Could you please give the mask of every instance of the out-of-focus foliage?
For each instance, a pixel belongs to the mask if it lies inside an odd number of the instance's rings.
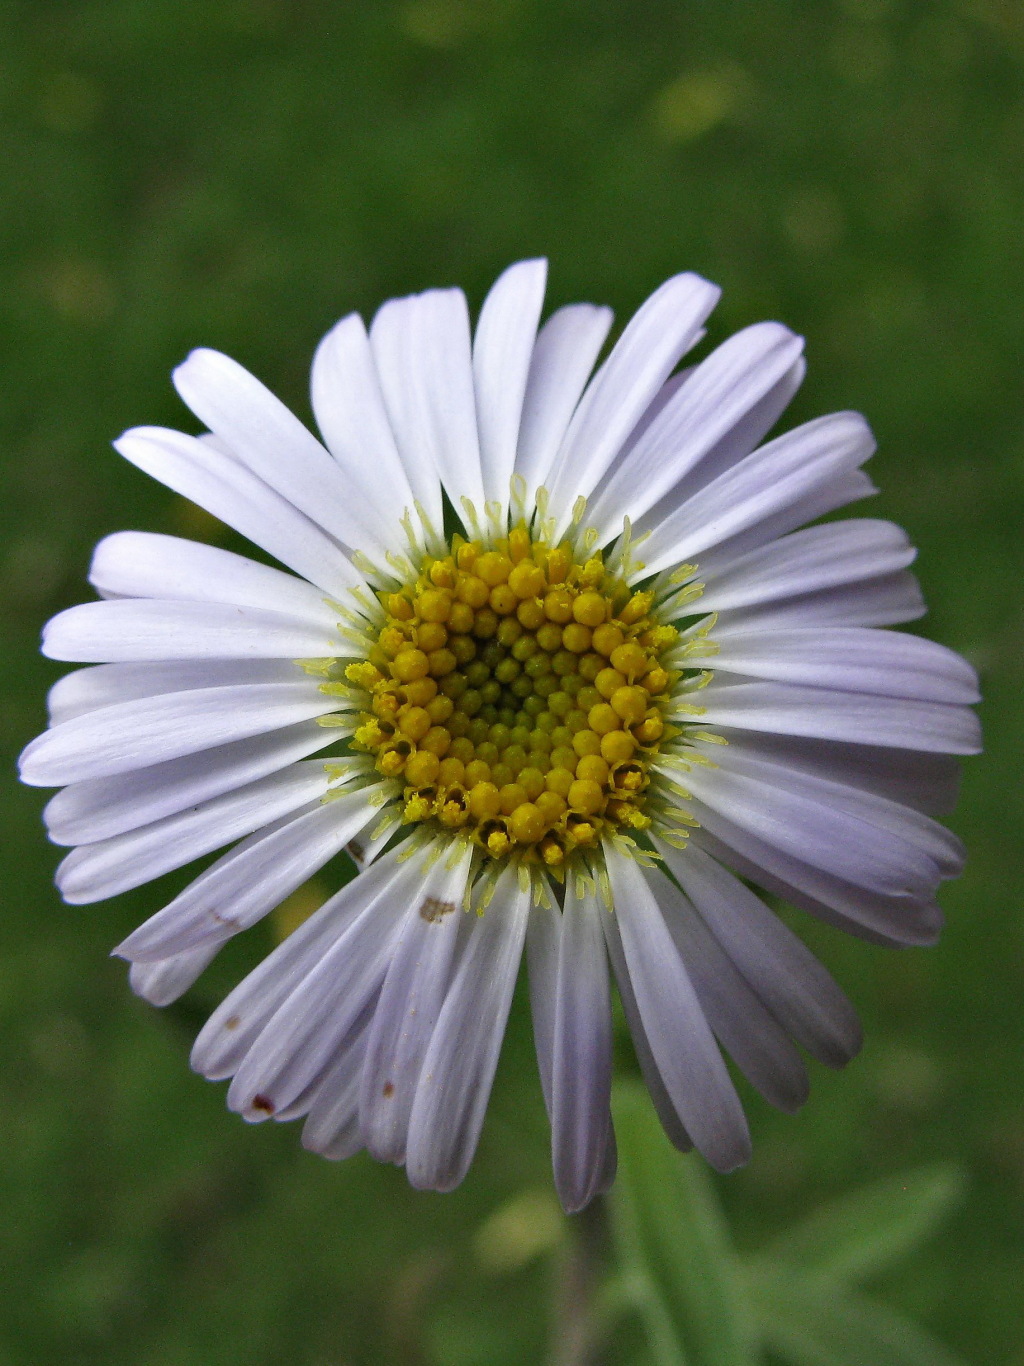
[[[733,1249],[706,1167],[696,1156],[680,1157],[665,1139],[639,1082],[618,1085],[614,1107],[620,1154],[620,1176],[611,1200],[616,1269],[605,1293],[605,1332],[624,1313],[633,1315],[644,1329],[634,1350],[636,1363],[652,1360],[658,1366],[759,1366],[769,1353],[792,1366],[963,1366],[941,1344],[907,1318],[862,1295],[852,1284],[867,1279],[916,1246],[959,1202],[964,1184],[955,1168],[937,1167],[883,1180],[818,1210],[742,1263]],[[630,1349],[616,1342],[609,1358],[621,1362]]]
[[[133,423],[191,424],[169,386],[168,371],[195,344],[229,351],[304,412],[306,368],[319,335],[342,313],[427,284],[463,283],[474,306],[505,262],[542,251],[552,258],[551,306],[577,298],[612,302],[621,321],[666,274],[693,267],[726,286],[709,342],[763,316],[779,317],[808,336],[809,376],[787,422],[846,406],[868,413],[881,442],[871,470],[884,492],[864,511],[902,521],[922,550],[919,568],[932,611],[921,629],[968,654],[983,670],[988,756],[969,765],[956,827],[972,848],[967,875],[945,892],[949,929],[937,950],[896,954],[845,940],[804,919],[801,930],[848,988],[865,1017],[867,1048],[844,1076],[815,1071],[813,1099],[796,1119],[772,1113],[747,1091],[757,1152],[750,1168],[716,1185],[741,1252],[762,1245],[824,1199],[924,1164],[953,1162],[971,1175],[967,1202],[923,1247],[878,1273],[870,1292],[976,1363],[1021,1366],[1024,1157],[1021,870],[1022,522],[1024,479],[1021,360],[1024,325],[1024,11],[1010,0],[94,0],[0,0],[0,444],[4,482],[0,510],[0,730],[9,759],[43,723],[43,691],[59,670],[34,654],[41,620],[81,597],[90,543],[128,526],[217,539],[222,529],[119,461],[107,443]],[[272,942],[269,924],[232,949],[181,1005],[161,1014],[134,1001],[107,950],[182,883],[179,876],[97,908],[63,908],[50,885],[57,854],[39,831],[40,794],[4,785],[0,1000],[4,1041],[0,1357],[13,1366],[327,1366],[533,1363],[574,1341],[576,1265],[551,1202],[547,1139],[524,1001],[518,998],[478,1161],[463,1189],[448,1198],[412,1193],[399,1172],[358,1159],[337,1168],[304,1154],[287,1126],[244,1127],[187,1067],[188,1042],[211,1001]]]

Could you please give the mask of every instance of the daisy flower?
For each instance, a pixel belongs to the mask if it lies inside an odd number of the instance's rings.
[[[208,1079],[231,1078],[227,1105],[248,1120],[304,1118],[304,1146],[333,1159],[359,1151],[405,1166],[414,1186],[448,1191],[463,1179],[477,1144],[524,947],[542,1089],[551,1121],[555,1183],[566,1210],[579,1210],[614,1178],[611,979],[615,982],[652,1101],[671,1140],[727,1171],[749,1157],[748,1129],[722,1050],[771,1104],[794,1111],[809,1089],[801,1049],[833,1068],[848,1062],[861,1042],[855,1013],[840,988],[748,883],[876,944],[930,944],[941,928],[935,889],[962,866],[961,844],[932,818],[952,802],[957,756],[978,750],[975,674],[958,655],[916,636],[879,629],[923,614],[906,535],[885,520],[811,521],[875,491],[861,468],[875,447],[866,421],[850,411],[815,420],[762,444],[804,377],[801,339],[776,322],[748,326],[687,370],[677,365],[701,338],[720,291],[694,273],[672,277],[645,303],[595,370],[613,315],[587,303],[560,308],[539,328],[547,266],[526,260],[498,278],[472,331],[464,294],[440,289],[384,303],[369,327],[351,314],[322,340],[312,366],[312,404],[322,441],[237,363],[209,349],[192,352],[173,380],[206,434],[137,427],[114,444],[124,458],[234,528],[284,568],[169,536],[121,531],[98,544],[89,575],[102,600],[62,611],[44,630],[48,657],[92,665],[61,678],[50,694],[51,725],[22,755],[25,782],[62,788],[45,809],[50,838],[73,848],[56,875],[66,902],[101,901],[231,845],[114,951],[130,962],[133,990],[159,1006],[182,994],[230,937],[253,925],[344,849],[359,871],[231,992],[198,1035],[191,1062]]]

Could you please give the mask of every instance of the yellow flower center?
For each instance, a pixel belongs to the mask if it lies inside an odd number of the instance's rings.
[[[417,579],[396,593],[380,595],[387,616],[366,662],[347,666],[346,678],[366,695],[353,747],[374,755],[378,772],[404,784],[404,822],[434,822],[441,829],[466,832],[494,859],[517,851],[556,870],[578,849],[593,846],[609,827],[644,828],[649,758],[672,732],[663,719],[662,706],[676,677],[659,662],[679,633],[651,618],[652,594],[631,591],[621,577],[606,571],[600,555],[578,563],[566,545],[551,547],[519,528],[488,546],[455,537],[446,556],[425,559]]]

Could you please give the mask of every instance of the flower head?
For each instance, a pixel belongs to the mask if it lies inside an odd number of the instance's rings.
[[[50,693],[51,727],[22,756],[25,782],[63,787],[45,810],[51,838],[74,847],[57,874],[66,901],[106,899],[228,845],[233,846],[119,946],[136,992],[161,1005],[184,992],[228,939],[258,921],[344,848],[361,870],[229,994],[197,1038],[192,1064],[208,1078],[232,1078],[227,1103],[249,1120],[304,1118],[304,1145],[331,1158],[359,1150],[405,1165],[415,1186],[449,1190],[463,1178],[477,1143],[524,944],[557,1187],[567,1209],[579,1209],[612,1180],[610,975],[614,975],[647,1086],[669,1137],[726,1170],[747,1159],[749,1134],[720,1046],[772,1104],[795,1110],[808,1092],[800,1048],[837,1067],[859,1048],[857,1017],[834,981],[744,880],[875,943],[927,944],[940,930],[935,888],[962,866],[960,844],[930,817],[950,805],[958,755],[977,750],[974,673],[958,656],[918,637],[879,629],[923,613],[904,533],[875,519],[802,525],[874,491],[860,468],[875,448],[867,424],[852,412],[816,420],[761,445],[803,378],[800,339],[774,322],[746,328],[687,371],[675,367],[700,338],[719,291],[695,275],[673,277],[644,304],[596,371],[612,315],[588,304],[558,309],[539,330],[546,266],[530,260],[505,271],[486,299],[474,334],[459,290],[434,291],[384,304],[369,329],[350,315],[320,343],[311,392],[323,444],[238,364],[212,351],[195,351],[174,375],[179,394],[210,431],[198,438],[159,428],[132,429],[115,444],[124,457],[229,524],[291,572],[173,537],[119,532],[97,546],[90,579],[105,600],[64,611],[45,628],[45,654],[96,666],[66,675]]]

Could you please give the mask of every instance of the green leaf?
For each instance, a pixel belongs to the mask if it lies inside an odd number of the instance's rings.
[[[791,1366],[963,1366],[963,1362],[910,1320],[821,1275],[810,1275],[788,1270],[752,1272],[748,1286],[765,1346]]]
[[[883,1179],[823,1207],[759,1251],[754,1265],[771,1267],[781,1263],[803,1266],[852,1282],[867,1278],[902,1256],[927,1237],[961,1199],[965,1184],[961,1171],[952,1165],[934,1165],[894,1178]]]
[[[662,1132],[644,1088],[636,1083],[617,1083],[613,1103],[619,1151],[619,1175],[611,1198],[618,1255],[627,1281],[637,1287],[636,1302],[646,1320],[658,1363],[689,1362],[694,1366],[754,1366],[757,1361],[751,1315],[746,1302],[743,1281],[709,1177],[697,1157],[683,1157],[672,1148]]]

